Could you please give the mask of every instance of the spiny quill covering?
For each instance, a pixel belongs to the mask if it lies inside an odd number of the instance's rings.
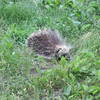
[[[60,35],[58,31],[56,31],[49,29],[43,29],[41,30],[40,30],[37,32],[32,33],[28,38],[27,40],[27,44],[30,49],[34,51],[37,55],[41,55],[47,58],[57,57],[56,58],[58,59],[62,57],[60,56],[67,56],[67,59],[70,59],[70,53],[69,55],[70,46],[67,46],[64,41]]]

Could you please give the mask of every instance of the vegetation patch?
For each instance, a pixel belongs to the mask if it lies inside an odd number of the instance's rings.
[[[24,0],[0,0],[0,100],[55,100],[53,99],[62,100],[100,100],[100,4],[99,0],[39,0],[28,0],[30,1]],[[31,54],[26,45],[26,38],[33,32],[38,31],[36,30],[47,27],[46,28],[56,29],[60,31],[60,32],[66,40],[71,43],[73,47],[71,52],[72,56],[72,61],[67,61],[63,57],[58,63],[54,60],[50,62],[51,61],[46,61],[40,57],[35,57],[35,54]],[[31,69],[35,70],[36,74],[30,74]],[[47,67],[44,69],[41,67]]]

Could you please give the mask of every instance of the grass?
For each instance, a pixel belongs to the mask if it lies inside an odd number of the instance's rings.
[[[32,0],[27,1],[19,0],[0,0],[0,100],[53,100],[57,97],[57,100],[100,100],[100,27],[99,29],[100,23],[100,5],[98,0],[86,0],[88,1],[82,0],[83,1],[65,0],[65,2],[60,0],[50,1],[43,0],[44,2],[36,0],[36,2]],[[73,61],[69,62],[62,58],[60,62],[53,61],[51,62],[46,62],[43,58],[39,57],[36,58],[34,54],[30,54],[26,46],[25,42],[27,37],[33,32],[44,27],[55,29],[59,30],[65,39],[73,45],[73,48],[71,52],[73,56]],[[37,75],[30,74],[30,68],[36,68]],[[45,65],[48,69],[43,71],[40,67]]]

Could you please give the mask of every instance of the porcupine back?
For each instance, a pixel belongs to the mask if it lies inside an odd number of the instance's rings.
[[[36,51],[36,54],[42,55],[46,57],[50,57],[54,56],[55,50],[57,45],[63,45],[64,43],[58,31],[56,31],[49,29],[44,29],[42,30],[37,31],[39,32],[35,32],[30,35],[27,40],[28,44],[29,49],[30,47],[35,53]]]

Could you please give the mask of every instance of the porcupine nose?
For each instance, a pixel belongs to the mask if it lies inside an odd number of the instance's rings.
[[[64,58],[68,61],[71,61],[72,59],[72,58],[69,53],[65,53],[67,54],[64,54],[60,57],[66,57]]]

